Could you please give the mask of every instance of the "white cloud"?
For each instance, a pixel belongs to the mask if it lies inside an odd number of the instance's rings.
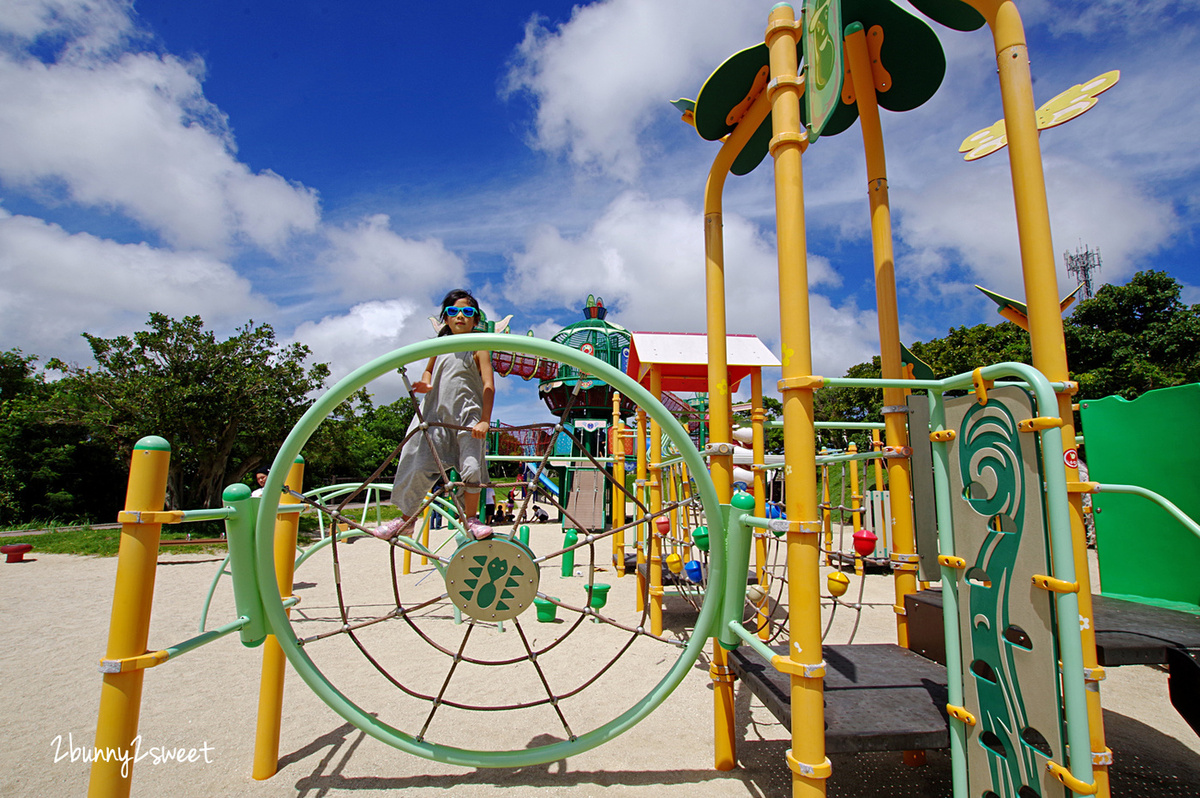
[[[295,328],[288,341],[306,344],[312,351],[312,362],[329,363],[331,371],[330,385],[356,369],[398,348],[435,337],[434,328],[428,317],[436,315],[437,308],[432,300],[405,298],[373,300],[356,304],[344,313],[329,314],[317,321],[303,322]],[[377,404],[391,402],[403,393],[403,383],[399,376],[389,373],[373,381],[367,388]],[[423,361],[408,368],[409,380],[417,380]],[[495,310],[482,302],[481,306],[490,318],[496,318]]]
[[[77,57],[106,51],[136,32],[131,18],[132,2],[119,0],[6,0],[0,7],[0,31],[28,43],[47,36],[67,39],[66,57]]]
[[[0,56],[0,180],[90,208],[118,210],[175,246],[225,253],[234,243],[244,243],[276,253],[293,234],[314,230],[320,217],[316,193],[267,170],[256,174],[237,159],[225,116],[202,95],[202,64],[149,53],[127,53],[117,58],[81,58],[49,64],[28,58]]]
[[[17,342],[29,353],[86,361],[91,357],[80,332],[104,336],[124,334],[142,325],[150,312],[161,312],[177,318],[199,314],[210,328],[231,327],[257,316],[260,321],[273,312],[273,307],[252,293],[250,284],[225,263],[203,253],[166,251],[141,244],[120,244],[83,233],[70,234],[58,226],[26,216],[13,215],[0,210],[0,341]]]
[[[633,330],[677,332],[703,331],[706,317],[705,263],[702,215],[679,200],[652,200],[631,191],[618,197],[588,231],[570,238],[549,225],[535,229],[522,252],[516,254],[503,290],[505,298],[514,303],[537,303],[575,309],[589,293],[602,296],[613,311],[613,320]],[[727,327],[729,333],[753,333],[775,348],[779,337],[778,264],[773,245],[757,226],[736,215],[726,213],[723,225]],[[814,362],[839,374],[874,349],[874,314],[861,312],[851,305],[836,306],[820,293],[813,293],[810,303],[814,341]],[[810,287],[840,286],[840,279],[825,257],[809,255]]]
[[[637,175],[645,157],[640,134],[656,119],[679,118],[664,105],[680,96],[694,96],[705,77],[731,53],[760,41],[765,21],[736,4],[715,0],[684,2],[680,0],[609,0],[575,7],[569,21],[551,30],[537,15],[530,20],[507,77],[507,92],[525,91],[532,95],[537,109],[532,145],[550,153],[566,153],[574,164],[630,181]]]
[[[352,225],[328,228],[325,233],[330,247],[322,257],[327,273],[328,286],[335,288],[345,298],[386,295],[402,296],[423,306],[432,306],[448,289],[461,287],[465,273],[464,263],[461,257],[447,249],[442,241],[432,238],[416,240],[402,237],[391,230],[389,216],[376,213]]]
[[[899,192],[901,212],[897,216],[899,234],[914,251],[900,276],[917,282],[942,280],[953,275],[948,264],[958,262],[965,268],[969,279],[1006,295],[1023,299],[1024,293],[1010,176],[1006,163],[998,161],[989,165],[977,163],[925,188],[919,198],[908,192]],[[1070,158],[1046,158],[1045,167],[1055,258],[1061,294],[1074,287],[1062,262],[1062,252],[1082,243],[1103,251],[1106,281],[1122,280],[1142,266],[1142,260],[1165,245],[1179,225],[1171,207],[1140,190],[1135,184]]]
[[[306,344],[312,351],[312,362],[329,362],[331,370],[330,386],[359,367],[403,345],[430,337],[432,328],[426,320],[425,303],[404,299],[365,302],[354,306],[346,314],[329,315],[319,320],[301,323],[293,333],[290,340]],[[401,393],[402,382],[397,375],[388,375],[374,382],[368,389],[388,403]]]

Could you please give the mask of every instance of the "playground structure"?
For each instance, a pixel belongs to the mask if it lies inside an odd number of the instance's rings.
[[[312,555],[296,556],[295,520],[302,502],[313,502],[300,492],[303,444],[332,409],[369,381],[400,366],[449,352],[512,345],[516,352],[549,358],[591,371],[641,407],[680,449],[682,459],[697,476],[695,498],[708,518],[721,516],[701,458],[692,447],[687,433],[664,408],[625,375],[568,347],[522,337],[475,334],[446,337],[399,350],[355,371],[316,403],[289,437],[274,464],[261,501],[250,497],[247,487],[234,485],[226,491],[224,508],[193,511],[162,511],[163,487],[170,448],[160,439],[144,439],[135,452],[124,524],[112,635],[105,659],[105,679],[96,744],[117,751],[136,724],[137,704],[123,699],[139,693],[143,671],[236,631],[246,646],[264,646],[264,673],[254,774],[260,779],[273,775],[277,756],[283,661],[286,657],[320,697],[365,731],[405,751],[443,761],[499,768],[552,761],[600,744],[644,717],[678,684],[704,645],[706,634],[663,640],[647,630],[646,607],[626,621],[618,607],[604,612],[606,586],[593,580],[597,564],[607,561],[606,539],[616,533],[584,531],[565,546],[535,553],[523,544],[521,528],[438,555],[416,540],[400,538],[392,548],[390,570],[384,574],[397,598],[393,610],[364,619],[360,616],[371,603],[354,595],[370,578],[343,580],[337,568],[339,546],[364,533],[359,523],[326,506],[336,524],[350,526],[316,544],[331,555],[333,578],[339,589],[339,613],[314,635],[290,625],[313,620],[289,614],[294,569]],[[147,654],[145,638],[160,524],[225,519],[230,545],[230,572],[238,614],[234,620],[177,645]],[[483,738],[477,722],[458,746],[434,741],[426,729],[438,713],[498,711],[538,710],[560,718],[564,741],[518,750],[480,749]],[[646,696],[615,707],[612,716],[581,730],[570,719],[569,700],[588,688],[605,693],[605,707],[614,707],[613,664],[623,653],[644,640],[658,646],[676,640],[681,654],[657,680],[646,685]],[[349,639],[394,688],[427,705],[425,720],[403,730],[354,702],[323,670],[343,664]],[[406,650],[406,671],[415,656],[402,646],[386,646],[383,657],[363,640],[389,622],[416,630],[425,622],[464,629],[453,645],[438,631],[416,631],[444,663],[441,686],[411,687],[385,651]],[[510,672],[515,666],[537,676],[535,694],[510,705],[492,706],[468,687],[481,677],[456,679],[455,687],[476,696],[466,701],[444,693],[461,660],[463,670]],[[568,559],[590,567],[581,596],[558,597],[538,588],[538,574]],[[540,618],[547,602],[574,617],[551,641],[535,645],[523,630],[521,614],[535,604]],[[119,794],[130,786],[118,762],[99,761],[93,768],[93,794]],[[440,578],[419,584],[426,574],[404,575],[399,556],[410,551],[435,561]],[[582,673],[570,642],[586,637],[594,673]],[[629,498],[637,509],[632,524],[653,524],[656,518],[634,497]],[[695,621],[699,630],[711,628],[717,608],[710,602]],[[723,550],[708,558],[709,577],[722,580]],[[449,599],[458,611],[451,616],[421,617]],[[492,642],[482,655],[465,647],[476,628],[475,638]],[[333,655],[319,653],[320,642],[331,638],[344,649]],[[593,645],[599,636],[614,652],[611,659],[599,655]],[[530,586],[507,583],[519,575],[532,577]],[[509,742],[508,729],[496,727],[496,740]],[[569,677],[569,684],[553,692],[550,683]],[[659,513],[671,512],[680,503],[668,503]]]
[[[134,454],[96,745],[121,749],[135,736],[143,670],[236,630],[250,647],[264,642],[264,673],[281,674],[284,656],[330,707],[372,737],[412,754],[476,766],[516,766],[552,761],[599,744],[644,718],[681,679],[711,635],[716,768],[734,768],[733,682],[736,673],[786,718],[793,737],[787,757],[796,796],[824,795],[830,752],[948,746],[955,796],[1108,795],[1097,642],[1081,496],[1134,493],[1158,503],[1194,537],[1200,530],[1186,513],[1144,486],[1080,481],[1069,382],[1028,62],[1019,16],[1011,0],[913,0],[918,9],[945,25],[969,30],[988,24],[994,34],[1013,179],[1034,366],[995,363],[939,380],[906,375],[898,330],[886,177],[877,105],[907,111],[931,96],[940,81],[940,44],[925,23],[882,0],[862,3],[810,2],[802,21],[783,3],[770,13],[765,44],[738,53],[716,71],[687,111],[702,136],[723,141],[706,192],[708,463],[658,397],[615,367],[568,347],[516,336],[463,335],[404,348],[356,370],[317,402],[280,449],[259,506],[232,488],[220,510],[161,510],[166,451],[159,441],[144,441]],[[511,363],[555,361],[595,376],[642,410],[634,440],[638,489],[619,503],[607,530],[580,529],[578,539],[551,553],[532,551],[515,534],[464,544],[439,562],[443,584],[395,614],[449,597],[472,627],[510,622],[520,632],[523,611],[549,603],[578,615],[572,629],[621,628],[593,602],[601,587],[590,579],[583,607],[513,584],[514,615],[488,618],[508,575],[584,550],[598,564],[597,544],[613,542],[613,563],[624,562],[616,544],[625,529],[641,529],[650,581],[638,601],[643,624],[627,630],[631,642],[654,636],[654,568],[707,532],[707,590],[681,656],[643,698],[581,735],[571,731],[549,686],[537,701],[558,713],[568,739],[529,749],[484,751],[433,742],[383,721],[331,683],[288,614],[291,596],[299,452],[327,412],[373,378],[421,358],[469,348],[511,352]],[[730,365],[725,324],[720,192],[727,174],[749,172],[770,152],[774,160],[780,279],[785,515],[769,516],[764,485],[735,494]],[[895,579],[897,646],[822,646],[819,565],[831,554],[826,523],[832,499],[820,502],[812,392],[821,387],[874,387],[884,391],[884,434],[879,451],[834,453],[827,464],[871,457],[886,463],[891,521],[884,549]],[[878,381],[825,378],[811,374],[801,158],[818,137],[847,130],[860,118],[867,155],[883,375]],[[227,518],[238,619],[170,650],[145,653],[159,524],[202,518]],[[746,625],[747,574],[753,547],[780,538],[787,576],[772,580],[760,566],[758,584],[786,588],[787,644],[773,649],[764,642],[765,623]],[[939,581],[944,672],[912,654],[924,592],[916,589],[921,581]],[[256,778],[272,773],[271,718],[277,739],[281,681],[265,675]],[[96,795],[129,791],[116,763],[96,762],[92,783]],[[613,472],[628,454],[619,398],[613,402]],[[878,712],[885,696],[868,681],[878,673],[890,678],[889,712]],[[936,707],[921,683],[931,678],[945,685],[944,702]],[[518,658],[540,673],[541,650],[526,643]],[[699,504],[690,535],[673,535],[681,516]],[[466,598],[450,582],[489,577]],[[358,627],[343,606],[340,634],[351,640]],[[399,547],[437,560],[426,545],[401,541]],[[1096,408],[1097,441],[1112,426]],[[353,530],[329,537],[335,564],[338,544]],[[767,606],[765,595],[752,602],[761,621]],[[610,490],[624,492],[625,480],[613,473]],[[1182,694],[1189,664],[1178,663]],[[676,479],[672,456],[688,471]],[[753,466],[766,466],[755,445]],[[438,692],[429,717],[445,702]],[[678,451],[661,450],[664,435]]]

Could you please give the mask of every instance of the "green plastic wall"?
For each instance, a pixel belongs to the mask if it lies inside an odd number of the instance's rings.
[[[1166,497],[1194,520],[1200,518],[1200,383],[1151,391],[1131,401],[1116,396],[1082,402],[1080,408],[1089,481],[1140,486]],[[1200,610],[1200,540],[1157,505],[1141,497],[1102,492],[1093,495],[1102,594],[1178,609]]]

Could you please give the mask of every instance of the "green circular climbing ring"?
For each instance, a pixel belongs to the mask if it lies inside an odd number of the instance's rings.
[[[454,522],[428,543],[400,535],[387,543],[353,530],[334,537],[307,561],[302,588],[325,590],[318,601],[305,600],[288,614],[277,587],[271,534],[257,534],[255,568],[267,624],[296,672],[323,702],[364,733],[406,752],[439,761],[473,767],[522,767],[560,760],[605,743],[648,716],[691,670],[716,622],[718,590],[710,591],[697,613],[678,618],[659,636],[650,633],[648,594],[636,607],[633,575],[612,580],[614,535],[628,535],[625,545],[631,548],[636,528],[653,528],[657,515],[613,478],[603,462],[590,464],[613,495],[625,495],[633,511],[624,527],[613,529],[579,527],[578,537],[543,524],[532,540],[502,526],[487,540],[470,540]],[[292,430],[274,460],[257,515],[257,530],[272,530],[287,469],[326,420],[337,417],[344,402],[373,381],[435,356],[464,351],[510,352],[565,363],[606,383],[658,423],[695,482],[689,512],[705,520],[713,540],[723,540],[721,511],[706,465],[683,426],[637,382],[610,366],[575,349],[539,339],[499,334],[463,334],[433,339],[396,350],[354,371],[318,399]],[[721,585],[725,568],[724,547],[714,545],[708,555],[708,585]],[[656,650],[633,668],[629,658],[648,645]],[[552,446],[540,453],[539,474],[549,468]],[[333,508],[318,507],[344,528],[346,519]],[[462,498],[450,492],[437,499],[445,509]],[[565,425],[556,425],[554,435],[574,435]]]

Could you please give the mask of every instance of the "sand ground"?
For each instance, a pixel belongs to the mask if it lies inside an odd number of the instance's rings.
[[[480,796],[592,796],[788,796],[792,790],[784,757],[789,735],[741,683],[735,688],[739,768],[725,773],[713,769],[712,696],[706,655],[690,669],[680,685],[650,717],[602,747],[546,765],[500,770],[447,765],[399,752],[369,737],[333,712],[288,667],[278,773],[264,782],[251,779],[261,650],[243,647],[234,634],[146,672],[140,723],[144,747],[197,749],[198,761],[156,763],[148,755],[133,767],[133,796],[361,796],[382,794]],[[94,742],[101,678],[96,669],[107,638],[117,560],[33,553],[30,564],[0,564],[0,669],[6,686],[0,748],[0,796],[82,795],[87,791],[90,768],[80,757]],[[1112,668],[1102,687],[1108,745],[1115,753],[1113,795],[1200,796],[1200,740],[1169,704],[1166,672],[1149,666]],[[224,556],[167,554],[160,555],[149,646],[165,647],[196,635],[203,600]],[[932,750],[924,767],[905,767],[897,753],[834,757],[828,794],[842,796],[948,796],[948,755]],[[639,637],[626,656],[564,708],[575,732],[619,711],[646,691],[678,657],[678,648]],[[481,749],[542,745],[565,737],[562,725],[543,707],[535,712],[440,714],[430,726],[430,737]],[[312,654],[324,671],[364,707],[397,724],[421,724],[423,715],[340,635]],[[367,618],[390,601],[386,548],[375,540],[338,547],[344,584],[359,617]],[[600,668],[627,637],[585,620],[566,642],[543,658],[547,680],[560,685]],[[436,689],[447,660],[429,664],[390,622],[361,635],[386,670]],[[330,564],[315,557],[297,573],[297,627],[302,635],[328,628],[337,606]],[[894,642],[891,578],[868,574],[863,593],[865,603],[854,642]],[[491,668],[502,675],[459,678],[452,686],[473,700],[502,702],[529,695],[504,668]],[[543,569],[540,588],[570,604],[582,605],[585,562],[580,557],[579,576]],[[619,578],[605,562],[595,580],[613,584],[608,612],[633,620],[633,577]],[[485,627],[473,641],[495,655],[520,649],[520,636],[511,624],[504,633]],[[233,619],[232,591],[227,577],[218,584],[208,626]],[[433,609],[421,621],[453,647],[464,629]],[[553,640],[570,623],[540,624],[521,618],[534,648]],[[692,613],[679,598],[672,598],[666,619],[669,634],[684,633]],[[841,607],[826,640],[847,643],[855,613]],[[554,527],[535,528],[534,543],[554,540]],[[858,577],[852,577],[851,598],[859,593]]]

